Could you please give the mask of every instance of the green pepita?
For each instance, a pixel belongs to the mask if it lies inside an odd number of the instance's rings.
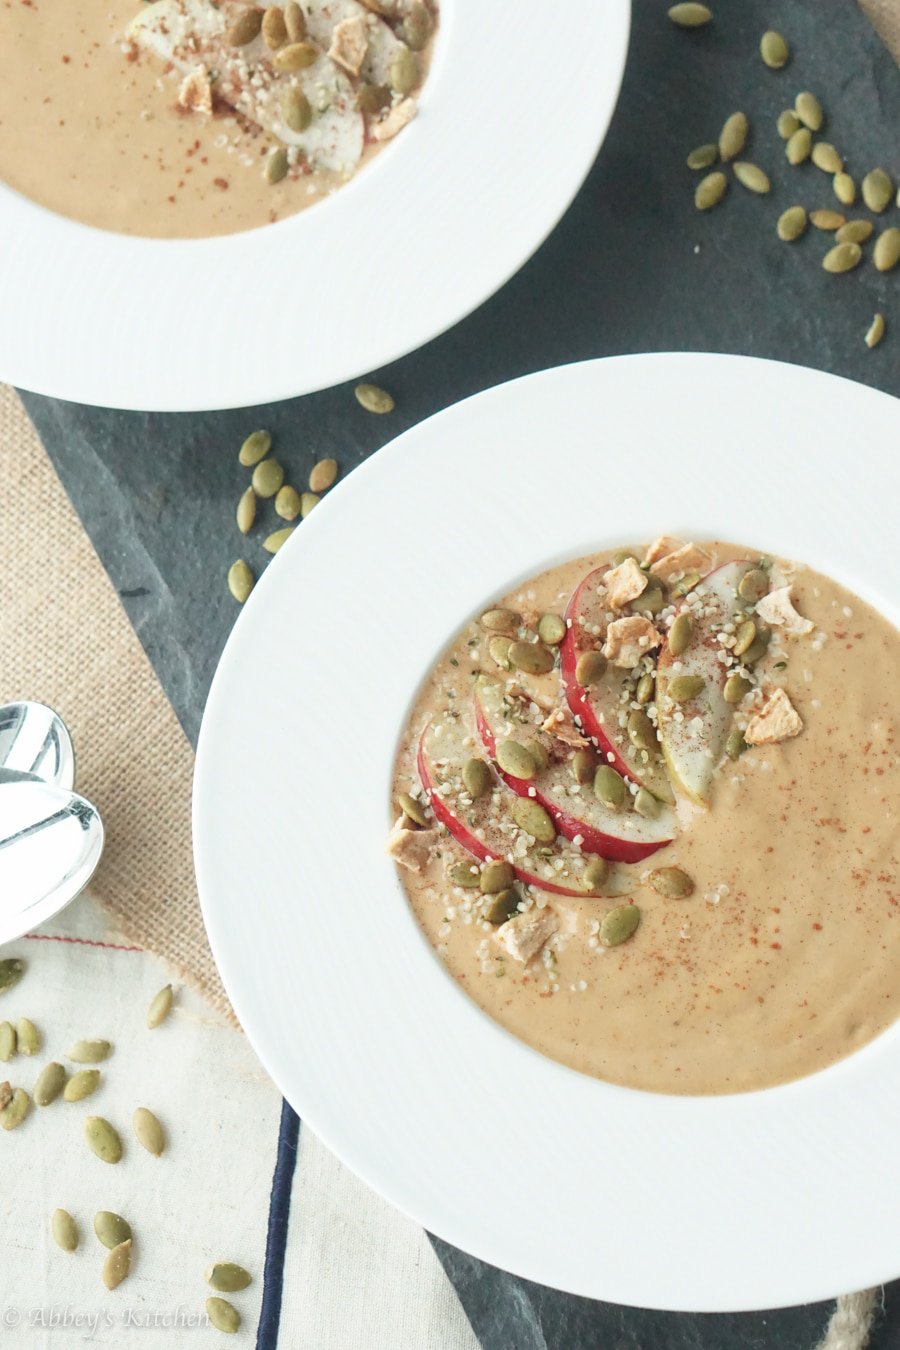
[[[504,670],[510,670],[509,653],[512,642],[511,638],[497,634],[489,640],[488,651],[493,661]]]
[[[700,575],[697,571],[688,573],[673,585],[672,592],[673,596],[677,598],[684,597],[698,585],[701,579]]]
[[[842,274],[854,269],[861,260],[862,254],[860,246],[854,243],[842,243],[836,245],[828,251],[822,261],[822,268],[831,274]]]
[[[668,681],[666,687],[666,693],[671,700],[677,703],[687,702],[696,698],[704,690],[706,682],[703,677],[698,675],[683,674],[672,676]]]
[[[262,26],[263,12],[261,8],[247,6],[241,11],[235,20],[228,28],[225,33],[225,41],[232,46],[246,46],[259,35]]]
[[[668,899],[684,899],[693,894],[695,888],[693,880],[681,869],[675,866],[667,866],[653,870],[649,877],[650,884],[657,893]]]
[[[245,439],[239,451],[239,463],[245,467],[253,467],[268,455],[272,442],[271,434],[265,430],[256,430]]]
[[[722,199],[727,191],[728,181],[724,173],[720,171],[714,171],[703,178],[698,184],[694,194],[695,206],[702,211],[708,210],[716,206]]]
[[[801,127],[801,122],[797,115],[793,109],[785,109],[779,116],[776,124],[778,133],[781,138],[786,141]]]
[[[217,1262],[206,1269],[205,1278],[210,1287],[218,1292],[232,1293],[241,1291],[247,1288],[252,1281],[251,1275],[241,1266],[232,1262]]]
[[[512,643],[508,654],[508,658],[512,667],[526,673],[536,675],[545,674],[552,670],[554,663],[553,653],[545,646],[535,643],[517,641]]]
[[[632,903],[616,907],[608,912],[601,921],[599,933],[600,940],[604,946],[611,947],[620,945],[629,939],[638,928],[641,918],[640,908]]]
[[[521,896],[515,887],[510,887],[487,897],[482,912],[485,919],[493,925],[497,926],[504,923],[518,912],[518,908]]]
[[[790,49],[784,37],[778,32],[774,30],[767,30],[760,40],[760,54],[765,65],[771,69],[782,69],[787,63],[790,56]]]
[[[273,458],[268,458],[259,463],[254,469],[251,482],[254,490],[259,497],[266,499],[274,497],[284,482],[284,469],[280,462]]]
[[[82,1040],[75,1043],[66,1054],[66,1058],[75,1063],[90,1064],[97,1064],[107,1059],[111,1053],[113,1048],[111,1043],[102,1039]]]
[[[463,765],[462,777],[466,790],[473,799],[477,799],[485,795],[491,790],[493,783],[493,778],[488,764],[480,758],[472,757]]]
[[[740,703],[753,687],[752,683],[745,677],[733,672],[726,680],[723,691],[725,702],[732,705]]]
[[[837,243],[853,243],[862,244],[870,238],[874,230],[873,222],[862,219],[856,219],[849,221],[838,230],[835,237]]]
[[[145,1150],[157,1157],[163,1153],[165,1146],[165,1134],[162,1126],[155,1114],[145,1107],[138,1107],[133,1114],[133,1129],[135,1137]]]
[[[448,868],[447,875],[452,885],[467,889],[478,889],[480,885],[480,875],[478,867],[470,860],[453,864]]]
[[[101,1244],[110,1251],[133,1237],[131,1226],[122,1216],[110,1211],[99,1211],[94,1215],[93,1226],[96,1235]]]
[[[265,179],[270,185],[274,185],[282,181],[287,176],[289,164],[287,151],[283,146],[271,149],[265,160],[263,173]]]
[[[722,160],[726,162],[735,159],[740,153],[746,143],[749,127],[748,119],[743,112],[738,111],[728,117],[722,127],[719,138],[719,153]]]
[[[301,41],[306,35],[306,24],[303,12],[297,0],[289,0],[284,7],[284,16],[288,39],[292,42]]]
[[[650,672],[645,672],[638,681],[635,691],[635,697],[637,702],[643,706],[653,699],[655,691],[655,682],[654,677]]]
[[[280,73],[290,73],[309,68],[316,60],[318,56],[317,48],[308,42],[299,41],[290,43],[275,53],[272,59],[273,68]]]
[[[424,805],[407,792],[400,792],[397,799],[401,811],[410,821],[423,828],[429,827],[429,820]]]
[[[515,879],[515,874],[510,864],[504,860],[493,860],[485,865],[480,874],[479,883],[481,892],[487,895],[510,889]]]
[[[549,756],[543,745],[538,739],[531,738],[524,745],[531,755],[535,763],[537,771],[540,772],[546,769],[549,763]]]
[[[301,494],[300,505],[300,511],[301,519],[305,519],[320,502],[321,498],[316,494],[308,491]]]
[[[577,660],[575,673],[577,683],[583,686],[588,686],[598,683],[605,675],[607,668],[607,662],[601,651],[594,649],[582,653]]]
[[[818,209],[811,212],[809,218],[810,222],[815,228],[825,232],[835,232],[846,223],[846,218],[839,212],[828,209]]]
[[[55,1242],[63,1251],[71,1253],[77,1249],[79,1242],[79,1235],[76,1222],[69,1212],[58,1207],[51,1216],[51,1233]]]
[[[236,521],[238,528],[242,534],[247,534],[254,524],[256,516],[256,495],[252,487],[248,487],[240,498],[236,510]]]
[[[626,726],[627,733],[632,744],[640,750],[651,751],[657,749],[657,740],[656,729],[647,714],[640,709],[630,711]]]
[[[419,0],[414,1],[404,19],[402,27],[403,37],[410,49],[414,51],[420,51],[427,45],[432,29],[432,22],[430,13],[426,6]]]
[[[516,824],[521,830],[535,838],[539,844],[552,844],[556,837],[556,830],[550,815],[541,805],[531,798],[518,797],[513,805],[512,814]]]
[[[890,205],[894,195],[894,186],[890,177],[882,168],[875,168],[865,175],[861,185],[862,197],[867,208],[876,214],[880,214]]]
[[[735,642],[732,650],[735,656],[741,656],[748,651],[755,641],[757,632],[756,623],[750,619],[740,622],[735,634]]]
[[[640,816],[650,819],[655,819],[659,815],[660,804],[656,797],[645,788],[641,787],[634,798],[633,808]]]
[[[9,1131],[19,1126],[27,1116],[30,1105],[30,1099],[25,1091],[17,1087],[12,1094],[12,1098],[0,1112],[0,1126],[5,1130]]]
[[[499,743],[496,748],[496,756],[497,762],[503,772],[517,779],[530,780],[534,778],[537,772],[537,765],[531,751],[525,746],[514,740],[508,739]]]
[[[388,77],[391,88],[397,93],[404,97],[412,92],[419,82],[421,77],[419,63],[415,55],[408,47],[402,46],[396,53],[390,64]]]
[[[70,1103],[80,1101],[92,1095],[99,1085],[101,1076],[99,1069],[83,1069],[72,1075],[66,1083],[63,1092],[63,1100]]]
[[[890,227],[881,233],[875,243],[873,251],[873,261],[876,269],[882,272],[892,271],[900,261],[900,228]]]
[[[820,141],[814,145],[811,154],[811,158],[814,165],[823,171],[832,175],[841,173],[843,169],[843,159],[832,144]]]
[[[582,749],[575,752],[571,761],[574,776],[577,782],[583,785],[592,782],[596,768],[596,757],[590,750]]]
[[[271,50],[277,50],[287,39],[287,30],[283,11],[280,5],[272,5],[265,9],[262,21],[261,30],[262,36],[266,46]]]
[[[777,224],[777,232],[780,239],[787,242],[791,242],[801,237],[806,231],[808,218],[805,208],[799,204],[787,209],[779,218]]]
[[[717,161],[719,156],[718,145],[714,143],[708,143],[697,147],[688,154],[686,162],[689,169],[696,170],[703,170],[709,168]]]
[[[593,892],[599,891],[607,881],[609,872],[609,863],[605,858],[598,856],[593,856],[584,869],[583,878],[585,885]]]
[[[254,576],[249,566],[243,559],[239,559],[230,567],[227,578],[229,590],[234,599],[242,604],[246,601],[254,585]]]
[[[771,183],[767,174],[757,165],[747,161],[735,161],[733,165],[734,174],[738,181],[747,189],[757,194],[768,194],[771,190]]]
[[[23,975],[25,968],[25,962],[19,958],[7,958],[0,961],[0,993],[4,992],[17,984]]]
[[[121,1139],[115,1128],[104,1118],[97,1116],[86,1116],[84,1124],[85,1139],[94,1154],[103,1161],[110,1164],[119,1163],[123,1154]]]
[[[749,604],[754,604],[767,594],[769,589],[769,578],[765,570],[758,568],[753,568],[744,573],[737,588],[738,595]]]
[[[234,1334],[239,1330],[241,1323],[241,1318],[237,1309],[228,1301],[219,1297],[209,1297],[206,1302],[206,1308],[209,1321],[215,1329],[227,1334]]]
[[[809,91],[803,91],[796,96],[794,108],[797,115],[806,128],[813,132],[818,132],[823,125],[824,115],[818,99]]]
[[[311,123],[313,114],[311,104],[302,90],[294,86],[285,91],[281,103],[281,110],[284,121],[290,130],[299,133],[305,131]]]
[[[15,1055],[17,1051],[17,1034],[15,1029],[9,1021],[2,1021],[0,1025],[0,1062],[9,1062]]]
[[[338,467],[336,460],[332,458],[327,458],[317,462],[309,474],[309,490],[314,493],[321,494],[331,488],[337,479]]]
[[[609,764],[602,764],[597,767],[594,777],[593,790],[596,798],[607,806],[617,809],[622,807],[628,794],[628,790],[624,779]]]
[[[16,1025],[17,1047],[19,1053],[29,1057],[35,1055],[41,1048],[41,1036],[36,1026],[30,1019],[20,1018]]]
[[[785,154],[788,161],[791,165],[796,166],[804,162],[809,158],[812,148],[812,135],[808,127],[802,126],[790,136],[786,143]]]
[[[865,342],[868,348],[874,348],[883,338],[885,331],[885,322],[883,314],[877,312],[874,316],[870,326],[865,335]]]
[[[66,1084],[67,1074],[63,1065],[57,1062],[51,1062],[46,1065],[39,1075],[33,1090],[33,1100],[37,1106],[44,1107],[50,1104],[60,1096]]]
[[[658,614],[665,605],[666,601],[664,592],[660,584],[655,581],[648,585],[642,594],[632,602],[631,607],[632,611],[643,614],[648,613],[652,615]]]
[[[842,205],[849,206],[855,204],[857,193],[856,184],[852,176],[844,170],[835,174],[833,181],[833,190],[836,197]]]
[[[263,541],[262,548],[271,554],[275,554],[280,550],[290,537],[294,530],[295,526],[287,526],[271,533]]]
[[[681,27],[694,28],[703,26],[712,20],[712,12],[705,4],[699,3],[694,0],[683,0],[683,2],[675,4],[668,9],[668,16],[672,22]]]
[[[130,1238],[119,1244],[109,1252],[102,1268],[102,1279],[107,1289],[112,1290],[118,1287],[127,1277],[130,1272],[133,1242]]]
[[[541,615],[538,625],[538,636],[543,643],[548,646],[557,646],[562,642],[566,634],[566,624],[563,618],[555,614],[548,614]]]
[[[358,403],[367,411],[375,414],[382,415],[390,413],[395,408],[395,402],[392,396],[382,388],[369,383],[363,383],[356,386],[354,393]]]
[[[375,116],[390,105],[392,98],[391,91],[388,86],[364,83],[359,86],[357,93],[357,102],[361,112],[368,117]]]
[[[758,625],[756,635],[752,645],[743,653],[742,660],[745,665],[752,665],[766,653],[771,640],[771,629]]]
[[[668,634],[668,644],[670,652],[677,657],[682,655],[690,645],[693,633],[693,621],[689,612],[683,611],[674,620]]]
[[[498,607],[486,611],[481,617],[481,625],[490,631],[504,633],[514,633],[521,624],[521,616],[517,613],[506,608]]]
[[[725,752],[729,759],[733,760],[737,760],[747,747],[742,731],[735,729],[730,732],[726,742]]]

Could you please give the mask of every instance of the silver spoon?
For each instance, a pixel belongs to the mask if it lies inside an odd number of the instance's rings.
[[[34,775],[48,783],[69,790],[73,789],[75,773],[75,757],[69,732],[59,715],[46,705],[31,701],[19,701],[0,706],[0,771],[5,770]]]

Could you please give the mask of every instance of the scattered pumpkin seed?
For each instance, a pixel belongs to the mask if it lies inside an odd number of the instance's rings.
[[[138,1107],[133,1114],[133,1131],[138,1142],[152,1155],[158,1157],[163,1153],[165,1146],[165,1134],[162,1126],[155,1114],[145,1107]]]
[[[823,125],[824,115],[818,99],[809,91],[803,91],[796,96],[794,108],[797,115],[806,128],[813,132],[818,132]]]
[[[523,672],[535,675],[545,674],[552,670],[554,663],[553,653],[543,645],[529,642],[516,641],[512,643],[508,655],[508,659],[513,667]]]
[[[305,519],[320,502],[321,498],[316,494],[308,491],[301,494],[301,505],[300,509],[301,519]]]
[[[225,34],[226,42],[232,46],[245,46],[254,40],[260,33],[263,17],[263,9],[249,6],[241,10],[235,21],[228,27]]]
[[[515,876],[512,866],[504,860],[495,860],[486,864],[480,873],[479,886],[482,893],[486,895],[495,894],[509,889],[515,880]]]
[[[509,655],[509,650],[512,645],[512,638],[500,635],[494,635],[488,643],[488,650],[491,657],[497,665],[506,670],[510,670]]]
[[[808,218],[805,208],[799,204],[787,209],[779,218],[777,224],[777,232],[780,239],[787,242],[791,242],[802,236],[806,230]]]
[[[597,767],[594,777],[593,790],[595,795],[599,801],[612,808],[619,808],[624,804],[628,791],[625,781],[609,764],[602,764]]]
[[[252,1281],[251,1275],[241,1266],[232,1262],[217,1262],[207,1268],[204,1278],[210,1287],[218,1292],[239,1292],[247,1288]]]
[[[634,612],[656,615],[661,611],[666,602],[665,594],[660,584],[653,581],[636,600],[632,601],[631,608]]]
[[[694,28],[703,26],[711,21],[713,12],[704,4],[695,2],[695,0],[683,0],[668,9],[668,18],[679,27]]]
[[[758,602],[769,591],[769,578],[765,570],[758,568],[753,568],[744,573],[739,583],[737,590],[740,598],[751,604]]]
[[[782,69],[787,63],[790,56],[790,50],[788,44],[782,35],[774,30],[768,30],[762,36],[760,43],[760,54],[765,65],[771,69]]]
[[[284,520],[293,521],[300,515],[302,503],[301,494],[292,485],[283,485],[276,494],[274,504],[276,514]]]
[[[788,140],[801,126],[800,120],[793,109],[785,109],[779,116],[776,124],[778,133],[783,140]]]
[[[388,77],[391,88],[397,93],[403,96],[409,95],[419,82],[421,77],[419,63],[414,53],[405,46],[401,46],[393,58],[390,64]]]
[[[262,37],[267,47],[271,50],[275,50],[287,41],[287,29],[283,11],[280,5],[271,5],[264,11],[261,27]]]
[[[275,185],[286,177],[288,170],[288,159],[287,150],[283,147],[278,147],[271,150],[266,158],[264,166],[264,178],[271,185]]]
[[[893,270],[900,261],[900,228],[890,227],[881,233],[875,243],[873,253],[873,261],[877,270],[884,272]]]
[[[284,7],[284,17],[288,37],[292,43],[300,41],[306,36],[306,26],[304,14],[297,0],[289,0]]]
[[[80,1101],[92,1095],[96,1090],[99,1084],[101,1075],[99,1070],[91,1068],[78,1071],[69,1078],[64,1087],[63,1098],[66,1102],[75,1102]]]
[[[317,495],[323,493],[333,486],[337,478],[338,470],[337,462],[332,457],[317,461],[310,473],[309,480],[309,490]]]
[[[518,912],[518,908],[521,896],[515,887],[510,887],[486,897],[482,916],[490,923],[496,926],[504,923]]]
[[[704,690],[706,682],[703,677],[698,675],[682,674],[671,677],[668,681],[666,687],[666,693],[671,700],[677,703],[687,702],[696,698]]]
[[[861,185],[862,197],[867,208],[877,214],[881,213],[890,205],[894,195],[894,186],[890,177],[882,168],[875,168],[865,175]]]
[[[633,805],[635,811],[644,818],[653,819],[659,815],[660,804],[654,795],[645,788],[641,787],[634,798]]]
[[[549,613],[541,616],[538,625],[538,636],[546,646],[556,646],[563,641],[567,631],[565,620],[556,614]]]
[[[833,145],[823,141],[819,141],[813,146],[811,156],[813,164],[823,171],[833,175],[843,172],[843,159]]]
[[[718,145],[714,143],[707,143],[697,147],[688,154],[686,162],[689,169],[696,170],[701,170],[709,168],[718,160],[719,154]]]
[[[605,915],[600,925],[599,935],[601,943],[607,947],[620,945],[629,939],[638,928],[641,918],[641,912],[637,905],[630,903],[613,908]]]
[[[12,1094],[12,1098],[0,1112],[0,1127],[8,1131],[18,1127],[24,1120],[29,1112],[30,1100],[27,1093],[22,1088],[16,1088]]]
[[[287,541],[293,532],[295,527],[289,526],[280,529],[269,534],[263,541],[262,547],[271,554],[277,553]]]
[[[517,797],[512,809],[513,818],[520,829],[535,838],[538,843],[552,844],[556,837],[556,829],[548,812],[535,800],[525,797]]]
[[[0,1082],[0,1113],[9,1105],[13,1098],[13,1092],[8,1081]]]
[[[430,13],[426,6],[419,0],[414,1],[404,19],[402,27],[403,37],[409,48],[414,51],[420,51],[426,46],[432,31],[432,22]]]
[[[44,1068],[39,1075],[33,1089],[33,1100],[37,1106],[44,1107],[50,1104],[58,1098],[63,1091],[67,1078],[67,1073],[63,1065],[57,1062],[50,1062]]]
[[[830,273],[837,274],[845,273],[855,268],[861,260],[862,254],[860,246],[854,243],[837,244],[828,251],[822,261],[822,268]]]
[[[55,1242],[63,1251],[71,1253],[77,1249],[79,1242],[79,1235],[76,1222],[69,1212],[58,1207],[51,1216],[51,1233]]]
[[[571,762],[574,776],[577,782],[583,785],[592,782],[596,767],[596,757],[591,750],[579,749],[574,754]]]
[[[791,135],[785,146],[785,154],[788,161],[792,166],[796,166],[806,161],[810,157],[812,146],[812,136],[810,131],[807,127],[803,126]]]
[[[836,232],[846,221],[845,217],[839,212],[828,209],[818,209],[811,212],[809,218],[812,225],[821,231],[828,232]]]
[[[271,434],[265,430],[257,430],[250,434],[243,443],[239,452],[239,463],[245,467],[253,467],[268,454],[272,444]]]
[[[103,1246],[110,1251],[133,1237],[131,1226],[122,1216],[110,1211],[99,1211],[94,1215],[93,1226],[96,1236]]]
[[[653,870],[650,874],[649,880],[652,887],[657,893],[668,899],[683,899],[689,897],[695,889],[693,880],[681,869],[676,866],[667,866]]]
[[[766,653],[771,640],[771,629],[757,624],[756,636],[753,643],[743,654],[743,664],[752,665]]]
[[[538,773],[547,768],[549,761],[549,757],[543,745],[537,739],[531,738],[525,744],[535,763]]]
[[[15,1029],[9,1021],[2,1021],[0,1025],[0,1062],[9,1062],[15,1055],[17,1051],[17,1034]]]
[[[634,746],[640,750],[651,751],[657,748],[657,738],[655,728],[646,713],[641,708],[630,712],[627,722],[626,727],[629,738]]]
[[[837,243],[853,243],[862,244],[870,238],[874,230],[874,226],[872,222],[862,219],[856,219],[849,221],[838,229],[835,237]]]
[[[117,1164],[121,1159],[123,1150],[120,1136],[114,1127],[104,1118],[97,1116],[86,1116],[84,1124],[85,1139],[94,1154],[103,1161],[110,1164]]]
[[[112,1052],[112,1044],[106,1040],[100,1039],[82,1040],[75,1043],[66,1054],[66,1058],[75,1063],[90,1064],[97,1064],[107,1059]]]
[[[745,145],[749,129],[748,119],[743,112],[738,111],[730,115],[726,120],[721,130],[718,144],[720,157],[725,162],[733,160],[739,155]]]
[[[668,645],[672,655],[677,657],[682,655],[687,649],[690,644],[693,633],[693,621],[689,612],[683,611],[674,620],[668,634]]]
[[[598,891],[607,881],[609,870],[609,863],[605,858],[598,856],[593,856],[584,869],[583,878],[586,886],[592,891]]]
[[[740,703],[753,687],[752,683],[745,677],[737,673],[731,673],[726,680],[723,691],[725,702],[732,705]]]
[[[390,105],[392,98],[391,90],[386,86],[364,83],[359,86],[357,93],[357,102],[361,112],[366,116],[371,116],[375,115]]]
[[[148,1029],[156,1029],[168,1016],[173,1004],[173,988],[170,983],[161,988],[151,1001],[147,1011],[146,1022]]]
[[[397,798],[398,804],[403,814],[414,823],[424,828],[428,827],[429,820],[424,807],[418,800],[408,793],[402,791]]]
[[[735,634],[735,642],[732,650],[734,655],[741,656],[749,650],[755,640],[757,629],[754,620],[748,619],[740,623]]]
[[[730,732],[726,742],[726,754],[730,760],[737,760],[744,751],[748,748],[742,732],[738,729],[735,729]]]
[[[366,411],[381,415],[389,413],[395,408],[395,402],[392,396],[386,391],[373,384],[363,383],[356,386],[354,393],[358,402]]]
[[[655,690],[655,682],[654,677],[650,672],[645,672],[640,678],[637,683],[635,694],[636,701],[643,706],[652,700]]]
[[[835,173],[833,181],[833,192],[842,205],[849,206],[855,204],[857,193],[856,185],[852,176],[844,171]]]
[[[102,1279],[107,1289],[112,1290],[118,1287],[127,1277],[130,1271],[133,1245],[132,1239],[128,1238],[109,1252],[102,1269]]]
[[[298,133],[305,131],[311,123],[313,114],[311,104],[302,90],[295,85],[286,90],[282,98],[281,105],[282,116],[289,129]]]
[[[239,559],[230,567],[227,578],[228,586],[231,594],[235,600],[242,604],[246,601],[254,585],[254,579],[252,571],[244,560]]]
[[[228,1301],[219,1297],[209,1297],[206,1302],[206,1309],[209,1320],[215,1329],[227,1334],[234,1334],[239,1330],[241,1323],[241,1318],[237,1309]]]
[[[771,190],[771,183],[767,174],[757,165],[747,161],[734,161],[733,168],[735,176],[745,188],[757,194],[768,194]]]
[[[272,59],[273,68],[280,73],[290,73],[309,68],[317,59],[318,51],[312,44],[302,41],[289,43],[276,52]]]
[[[447,876],[453,885],[467,889],[479,889],[480,875],[478,868],[469,860],[463,862],[458,862],[448,867]]]
[[[241,533],[246,535],[253,526],[256,516],[256,495],[252,487],[248,487],[239,499],[236,511],[236,523]]]
[[[673,585],[672,591],[673,597],[684,597],[699,584],[701,578],[699,573],[695,571],[687,574]]]
[[[530,780],[535,777],[537,770],[536,762],[530,750],[520,743],[510,738],[499,743],[496,748],[496,756],[497,762],[503,772],[517,779]]]
[[[466,761],[462,770],[462,779],[468,793],[474,800],[486,795],[491,789],[494,781],[489,767],[485,761],[475,756]]]
[[[284,469],[280,462],[273,458],[268,458],[257,464],[252,475],[252,485],[257,496],[266,499],[274,497],[284,482]]]
[[[0,993],[11,988],[19,982],[25,970],[25,962],[19,958],[7,958],[0,961]]]
[[[29,1057],[35,1055],[41,1048],[41,1036],[37,1028],[31,1020],[26,1018],[20,1018],[17,1023],[16,1032],[18,1053]]]
[[[725,175],[720,171],[714,171],[703,178],[698,184],[694,195],[695,205],[698,210],[704,211],[715,207],[722,199],[727,191],[728,181]]]
[[[867,347],[871,349],[878,345],[885,333],[885,321],[882,313],[876,312],[873,318],[870,326],[865,336],[865,342]]]
[[[481,617],[480,621],[483,627],[493,632],[514,633],[521,624],[521,617],[518,613],[506,608],[497,607],[486,611]]]
[[[601,651],[597,649],[592,649],[581,654],[578,659],[575,672],[577,684],[587,686],[598,683],[606,673],[607,667],[607,662]]]

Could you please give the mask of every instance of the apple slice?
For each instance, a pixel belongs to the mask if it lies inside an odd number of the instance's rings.
[[[674,799],[662,757],[633,746],[619,720],[620,712],[628,709],[633,697],[633,680],[630,671],[610,665],[599,683],[587,687],[580,684],[575,676],[578,660],[582,653],[600,645],[608,623],[608,607],[599,585],[608,569],[604,566],[589,573],[574,591],[566,611],[567,633],[561,645],[561,673],[569,707],[581,728],[619,773],[646,788],[662,801],[672,803]]]
[[[724,686],[730,670],[719,658],[725,649],[717,637],[741,608],[736,589],[742,577],[754,564],[740,561],[725,564],[715,569],[687,596],[677,613],[690,613],[693,625],[692,638],[687,650],[676,658],[666,642],[658,658],[656,699],[660,741],[669,773],[677,790],[699,805],[706,806],[710,800],[715,772],[722,758],[733,717],[733,708],[724,699]],[[675,675],[699,676],[705,682],[701,693],[690,702],[676,703],[667,694],[669,682]]]
[[[629,809],[616,810],[603,804],[594,795],[590,785],[582,786],[575,781],[568,753],[564,760],[558,759],[559,743],[541,730],[529,712],[529,705],[522,700],[509,698],[500,682],[483,677],[477,681],[475,693],[476,724],[485,749],[493,758],[498,742],[508,738],[521,739],[524,730],[529,741],[538,742],[546,752],[547,766],[532,780],[517,778],[498,768],[501,777],[517,795],[533,798],[547,811],[560,834],[571,840],[579,839],[584,850],[615,861],[639,862],[669,843],[677,832],[676,818],[671,808],[660,802],[658,814],[651,820]]]
[[[390,86],[390,69],[395,55],[406,46],[394,33],[386,21],[357,0],[305,0],[307,35],[327,52],[331,44],[333,31],[337,24],[348,19],[362,18],[366,24],[368,45],[359,78],[366,83]]]

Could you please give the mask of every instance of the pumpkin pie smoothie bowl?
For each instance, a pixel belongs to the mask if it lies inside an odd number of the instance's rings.
[[[81,222],[128,234],[163,237],[199,237],[231,233],[273,222],[313,204],[334,191],[414,119],[437,27],[434,0],[280,0],[265,7],[241,0],[152,0],[136,12],[134,0],[89,0],[62,9],[43,0],[8,0],[0,6],[0,48],[9,56],[0,90],[0,179],[35,202]]]
[[[488,1014],[535,1049],[573,1068],[620,1085],[666,1093],[723,1094],[782,1084],[835,1063],[885,1030],[900,1013],[900,845],[896,813],[900,792],[893,692],[900,663],[900,634],[882,615],[831,579],[804,566],[719,542],[699,544],[662,535],[649,546],[579,559],[545,571],[493,605],[461,632],[428,676],[404,733],[395,766],[394,796],[400,812],[387,843],[420,926],[456,981]]]

